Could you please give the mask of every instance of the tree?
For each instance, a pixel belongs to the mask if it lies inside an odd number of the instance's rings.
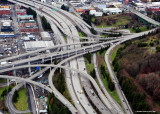
[[[93,71],[90,72],[90,74],[95,80],[96,76],[96,73],[94,68]]]
[[[61,9],[68,11],[69,11],[69,7],[64,5],[64,3],[61,7]]]
[[[85,53],[85,56],[89,63],[91,64],[91,53],[89,51],[86,55]]]
[[[124,26],[126,27],[124,28],[128,28],[128,24]]]
[[[35,11],[29,7],[29,8],[26,9],[28,15],[33,15],[34,20],[37,16],[37,15],[36,11]]]
[[[42,25],[45,30],[50,30],[51,28],[50,24],[49,24],[44,16],[42,16],[41,21],[42,21]]]
[[[18,100],[19,95],[17,90],[16,90],[13,96],[12,100],[15,104]]]
[[[108,87],[112,92],[115,88],[115,86],[110,77],[108,79]]]
[[[1,97],[2,97],[6,96],[7,92],[6,88],[5,91],[4,89],[1,95]]]
[[[8,91],[9,92],[13,89],[11,88],[13,87],[9,86]]]
[[[156,48],[156,52],[160,52],[160,47],[158,45]]]
[[[94,30],[94,28],[91,28],[91,32],[95,35],[97,34],[97,31]]]

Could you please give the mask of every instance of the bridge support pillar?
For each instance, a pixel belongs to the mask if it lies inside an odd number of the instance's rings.
[[[44,89],[42,89],[43,94],[44,93]]]
[[[24,86],[26,89],[26,82],[24,82]]]
[[[28,67],[29,76],[31,76],[31,67]],[[28,62],[28,65],[30,65],[30,62]]]
[[[16,76],[16,70],[13,70],[13,75]],[[14,69],[14,64],[13,67]]]
[[[17,87],[17,80],[15,80],[16,84]]]
[[[9,87],[10,83],[9,81],[11,80],[7,79],[7,84]]]
[[[52,60],[53,60],[51,55],[51,63],[52,65]]]
[[[44,57],[42,60],[42,63],[44,63]]]

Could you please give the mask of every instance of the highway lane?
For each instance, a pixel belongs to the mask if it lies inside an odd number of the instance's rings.
[[[55,65],[41,64],[38,64],[34,65],[26,65],[18,67],[15,67],[7,70],[22,69],[20,68],[35,67],[39,66],[42,67],[47,66],[59,68],[64,68],[65,69],[74,71],[79,73],[82,74],[77,76],[83,76],[88,79],[90,80],[97,92],[99,96],[102,101],[106,101],[107,102],[102,102],[106,105],[107,105],[108,108],[113,111],[114,109],[110,106],[108,101],[107,100],[104,96],[104,95],[100,89],[99,88],[97,84],[93,78],[89,75],[88,74],[83,72],[84,71],[80,71],[77,69],[72,68],[64,66]],[[2,75],[0,77],[12,79],[20,79],[20,80],[24,81],[25,79],[22,80],[22,78],[10,76],[6,76]],[[32,81],[28,79],[26,79],[26,83],[27,82],[32,83],[37,85],[36,82]],[[39,83],[39,87],[40,86],[43,88],[46,88],[46,86],[43,87],[41,83],[40,85]],[[2,70],[1,72],[3,72]],[[48,87],[47,88],[48,90]]]
[[[144,33],[140,33],[140,35],[143,35]],[[152,31],[147,31],[150,32]],[[146,33],[148,32],[144,32]],[[155,29],[154,28],[154,30],[155,30]]]
[[[35,98],[34,94],[33,90],[34,92],[32,85],[28,84],[26,84],[26,86],[28,97],[29,108],[32,114],[37,114],[36,109],[36,102],[34,98]]]
[[[111,96],[106,89],[102,80],[100,76],[100,73],[98,67],[97,60],[97,56],[95,52],[93,55],[93,61],[94,67],[96,74],[96,76],[102,90],[108,99],[111,105],[115,108],[116,108],[116,110],[120,113],[124,113],[123,110],[119,105]]]
[[[131,109],[129,104],[124,94],[123,95],[123,91],[122,91],[120,86],[118,82],[118,80],[113,70],[112,69],[111,64],[110,66],[110,61],[109,57],[111,50],[113,50],[114,47],[124,42],[129,40],[134,39],[145,34],[149,34],[148,33],[156,30],[157,29],[153,29],[148,31],[147,31],[135,34],[136,35],[132,35],[128,36],[128,39],[125,39],[112,45],[107,51],[105,55],[105,60],[108,70],[113,82],[115,83],[115,87],[119,97],[121,101],[121,105],[122,104],[124,108],[126,113],[129,114],[133,114],[132,109]]]
[[[19,89],[23,86],[23,83],[22,83],[18,85],[13,88],[8,94],[5,102],[6,102],[6,106],[7,106],[10,112],[10,113],[14,114],[18,114],[27,113],[31,112],[29,109],[25,111],[20,111],[16,109],[12,102],[12,99],[15,91]]]
[[[46,90],[51,93],[55,94],[55,97],[61,101],[62,103],[66,102],[68,105],[67,106],[69,110],[73,113],[76,113],[77,111],[71,103],[62,95],[60,95],[54,92],[54,90],[53,90],[47,86],[37,82],[27,79],[13,76],[1,75],[0,74],[0,78],[12,79],[21,80],[19,81],[24,82],[32,84],[40,87]]]
[[[23,54],[21,54],[14,56],[9,57],[2,59],[0,59],[0,62],[11,60],[16,59],[27,56],[32,55],[32,54],[35,55],[35,53],[39,54],[39,53],[44,51],[49,50],[60,48],[64,48],[62,49],[66,48],[66,50],[69,46],[74,45],[87,44],[97,43],[94,41],[90,41],[92,42],[83,42],[71,43],[73,44],[69,43],[70,44],[64,44],[56,45],[53,47],[44,48],[33,51],[28,52]],[[61,40],[61,36],[60,35],[56,36],[59,37]]]
[[[58,58],[58,59],[62,57],[62,56],[64,57],[68,57],[81,53],[91,51],[97,49],[101,49],[102,46],[105,47],[109,45],[111,43],[113,43],[121,40],[119,39],[115,40],[114,40],[101,43],[88,46],[83,47],[81,48],[70,50],[63,51],[59,52],[46,54],[40,55],[39,55],[25,59],[15,61],[9,64],[5,64],[0,66],[0,68],[9,66],[18,65],[34,61],[39,60],[50,58],[49,59],[53,58],[52,59],[52,60],[56,58]]]
[[[128,6],[129,7],[125,6],[123,6],[133,13],[145,20],[154,25],[160,26],[160,23],[157,21],[156,21],[153,19],[143,14]]]

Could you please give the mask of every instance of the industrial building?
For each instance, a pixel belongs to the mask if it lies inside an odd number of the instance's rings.
[[[8,8],[0,8],[0,15],[10,15],[10,9]]]
[[[7,33],[9,34],[2,32],[0,32],[0,38],[14,38],[15,36],[13,32],[11,33]]]
[[[8,33],[12,33],[13,31],[14,30],[10,27],[3,27],[2,25],[1,30],[1,32]]]
[[[46,40],[51,40],[51,37],[49,33],[47,32],[41,32],[42,41],[43,40],[48,41]]]
[[[37,26],[32,27],[34,26],[30,26],[28,27],[24,27],[20,28],[20,32],[27,33],[31,33],[36,32],[40,31],[39,30]]]
[[[0,20],[1,26],[8,27],[10,27],[12,22],[12,20]]]
[[[106,4],[99,4],[98,7],[100,9],[106,8]]]
[[[37,25],[36,21],[32,20],[26,20],[24,21],[20,21],[19,23],[19,27],[23,27],[32,26],[36,26]]]
[[[26,15],[27,11],[26,13],[26,9],[16,9],[16,15]]]
[[[21,38],[22,39],[25,41],[35,41],[36,40],[36,36],[31,34],[27,34],[27,35]]]
[[[33,19],[33,15],[18,15],[17,19],[18,17],[18,21],[23,20],[32,20]]]
[[[24,42],[25,49],[28,51],[31,51],[43,48],[51,47],[55,46],[54,45],[52,41],[31,41],[27,42]]]
[[[112,14],[116,14],[123,13],[121,12],[123,11],[118,8],[103,8],[103,13],[107,13],[111,15]]]
[[[90,10],[89,14],[92,15],[94,15],[96,17],[103,16],[103,12],[98,12],[95,10]]]

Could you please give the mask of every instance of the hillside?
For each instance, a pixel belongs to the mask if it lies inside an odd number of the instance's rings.
[[[151,34],[148,36],[144,36],[136,40],[130,41],[124,44],[118,49],[116,58],[115,59],[112,64],[113,64],[114,68],[118,75],[117,76],[121,85],[122,88],[128,100],[131,105],[133,110],[136,111],[146,110],[155,111],[160,114],[160,102],[157,101],[160,101],[160,29],[155,33]]]

